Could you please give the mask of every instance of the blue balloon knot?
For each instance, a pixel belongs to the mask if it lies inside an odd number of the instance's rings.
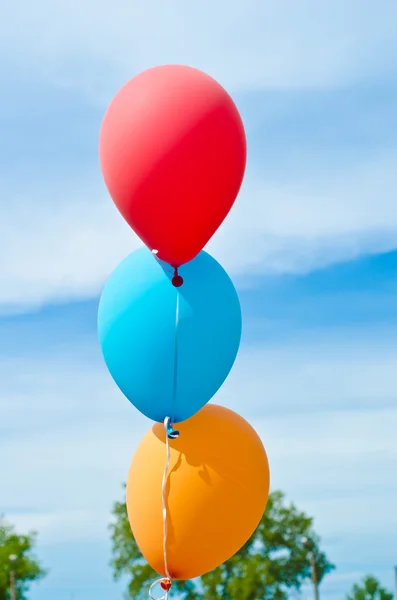
[[[174,429],[172,425],[168,425],[166,432],[169,439],[176,439],[179,437],[180,433],[179,431]]]
[[[164,422],[165,427],[166,435],[168,439],[177,439],[181,433],[177,430],[175,430],[171,421],[170,417],[166,417],[166,418]]]

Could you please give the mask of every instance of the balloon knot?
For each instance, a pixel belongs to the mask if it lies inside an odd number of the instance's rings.
[[[184,282],[183,278],[179,275],[178,271],[178,267],[175,267],[174,270],[174,274],[172,280],[172,285],[177,288],[181,287],[182,286]]]
[[[168,578],[165,578],[160,582],[161,588],[168,592],[171,589],[172,585],[172,580]]]
[[[155,581],[151,586],[149,592],[149,596],[151,600],[167,600],[169,597],[169,592],[172,586],[172,582],[171,578],[167,577],[166,578],[160,579]],[[165,595],[161,596],[154,595],[155,590],[157,586],[159,586],[165,591]]]
[[[164,423],[166,434],[168,439],[177,439],[181,433],[177,430],[175,430],[171,421],[170,417],[166,417],[164,421]]]

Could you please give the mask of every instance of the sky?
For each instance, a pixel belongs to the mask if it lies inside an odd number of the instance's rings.
[[[324,547],[337,569],[320,587],[323,600],[345,597],[352,584],[370,572],[392,591],[397,537],[397,176],[397,5],[390,0],[220,0],[213,2],[95,0],[15,0],[4,5],[0,22],[0,185],[0,511],[22,531],[34,529],[39,532],[37,552],[50,575],[31,590],[31,600],[121,600],[124,586],[112,582],[108,526],[112,504],[123,496],[122,488],[135,447],[150,425],[120,393],[104,366],[97,339],[96,314],[101,288],[114,267],[140,244],[108,198],[98,165],[97,144],[101,120],[110,100],[125,82],[143,69],[162,63],[185,63],[205,70],[229,90],[242,114],[248,138],[248,166],[243,187],[232,211],[207,248],[229,272],[240,294],[244,321],[243,342],[234,369],[214,400],[239,412],[253,424],[261,436],[269,456],[273,489],[284,489],[288,499],[313,516]],[[311,588],[303,589],[301,599],[311,598]]]

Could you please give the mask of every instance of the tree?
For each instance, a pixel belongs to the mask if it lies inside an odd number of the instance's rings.
[[[355,584],[352,589],[351,593],[347,596],[347,600],[393,600],[393,594],[389,592],[381,586],[380,582],[373,576],[366,576],[360,584]]]
[[[18,600],[23,600],[31,582],[39,580],[46,574],[33,553],[33,549],[36,541],[36,534],[32,532],[25,535],[21,535],[17,534],[13,526],[4,521],[0,516],[0,600],[9,600],[10,596],[11,569],[15,572],[16,589],[16,593]],[[16,557],[13,566],[10,558],[13,554]]]
[[[270,599],[285,600],[288,596],[288,590],[294,589],[299,590],[303,582],[311,577],[311,570],[308,550],[300,541],[304,537],[311,540],[311,551],[315,554],[318,583],[334,567],[319,547],[320,540],[313,528],[313,520],[293,505],[286,505],[283,493],[276,491],[270,495],[265,513],[255,533],[243,548],[230,560],[212,572],[203,576],[196,582],[175,582],[175,587],[181,594],[182,600],[266,600]],[[114,504],[113,514],[114,520],[110,526],[112,539],[112,564],[115,580],[125,575],[128,579],[128,598],[147,598],[147,585],[158,577],[142,557],[130,530],[124,501]]]

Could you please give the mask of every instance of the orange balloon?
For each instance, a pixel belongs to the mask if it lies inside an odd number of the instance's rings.
[[[269,490],[269,467],[266,453],[260,438],[248,422],[231,410],[209,403],[190,419],[179,424],[180,438],[170,441],[171,459],[167,482],[167,558],[170,575],[175,579],[183,580],[196,578],[212,570],[230,558],[241,548],[254,532],[260,521],[266,506]],[[162,481],[166,458],[164,425],[157,423],[145,436],[139,446],[132,461],[127,482],[127,511],[133,534],[145,559],[160,574],[165,576],[163,548]]]

